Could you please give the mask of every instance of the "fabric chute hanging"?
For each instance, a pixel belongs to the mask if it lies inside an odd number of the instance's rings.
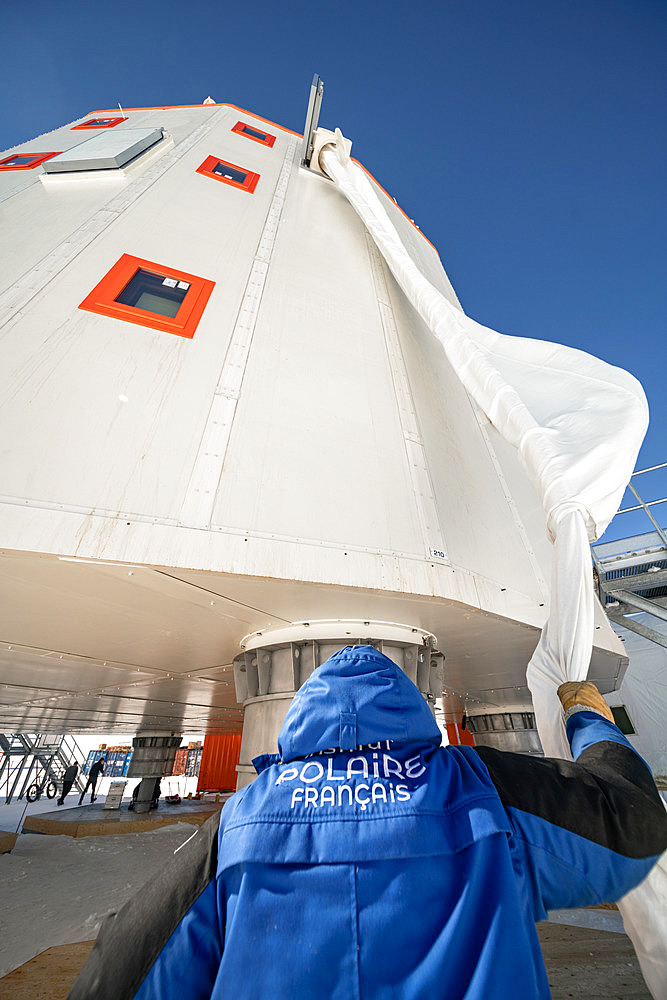
[[[571,757],[556,689],[565,680],[585,680],[592,654],[594,601],[589,543],[603,533],[617,510],[648,425],[648,406],[641,384],[630,374],[576,349],[537,340],[502,335],[468,318],[429,282],[409,254],[365,172],[349,158],[349,145],[339,131],[319,149],[319,167],[331,178],[360,217],[407,298],[437,338],[464,387],[500,433],[517,451],[522,465],[542,503],[554,552],[549,616],[527,670],[527,683],[532,695],[538,731],[547,756]],[[667,981],[667,861],[663,858],[646,880],[619,904],[628,934],[632,938],[646,979],[656,999],[667,997],[661,984]]]

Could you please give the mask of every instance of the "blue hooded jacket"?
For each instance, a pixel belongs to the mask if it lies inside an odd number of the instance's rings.
[[[452,1000],[501,1000],[550,997],[535,925],[552,908],[616,900],[644,877],[667,843],[665,814],[648,769],[615,726],[593,711],[577,712],[567,723],[576,763],[537,759],[486,748],[440,747],[440,733],[420,692],[395,664],[369,645],[344,648],[314,672],[294,698],[279,736],[279,754],[257,758],[258,778],[228,801],[218,823],[210,821],[140,904],[135,900],[106,924],[71,998],[108,995],[100,991],[116,942],[133,934],[137,955],[127,958],[109,996],[142,1000],[253,1000],[258,998],[313,1000],[413,1000],[436,997]],[[159,892],[165,912],[142,932],[142,915]]]

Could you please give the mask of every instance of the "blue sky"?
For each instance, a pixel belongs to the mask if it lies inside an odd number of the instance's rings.
[[[435,244],[467,314],[501,332],[568,343],[628,369],[643,382],[651,409],[651,425],[639,461],[640,468],[667,460],[664,339],[667,310],[667,197],[665,185],[667,98],[667,4],[662,0],[473,0],[401,3],[389,2],[285,3],[119,2],[107,5],[75,2],[14,4],[2,3],[4,100],[0,112],[0,148],[20,143],[99,107],[200,103],[206,97],[237,104],[298,131],[302,129],[310,80],[317,71],[326,83],[321,124],[340,128],[354,142],[354,152]],[[667,495],[666,473],[640,479],[647,498]],[[618,519],[615,536],[646,529],[646,520]],[[662,524],[667,520],[667,504],[660,508]]]

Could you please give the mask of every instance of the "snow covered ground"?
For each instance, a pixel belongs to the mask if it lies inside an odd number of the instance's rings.
[[[9,804],[0,803],[0,831],[15,832],[22,827],[24,816],[46,813],[55,810],[61,811],[78,805],[79,793],[72,791],[66,799],[64,807],[57,807],[57,799],[50,800],[44,795],[35,803],[27,803],[25,799],[15,800]],[[196,792],[198,777],[189,778],[169,776],[162,779],[161,791],[163,796],[178,793],[183,798]],[[127,781],[123,799],[123,807],[126,807],[130,800],[133,787],[142,779],[102,778],[97,787],[97,798],[102,803],[112,782]],[[86,795],[85,804],[90,803],[90,792]]]
[[[71,837],[21,834],[11,854],[0,855],[0,977],[51,946],[96,938],[100,923],[105,915],[116,910],[153,875],[194,832],[196,827],[185,823],[178,823],[148,833],[75,839]],[[35,803],[39,812],[46,812],[45,803]],[[0,810],[0,823],[7,821],[1,813],[10,806]]]
[[[116,910],[152,876],[195,831],[192,825],[180,822],[148,833],[74,839],[69,837],[21,834],[11,854],[0,855],[0,977],[52,946],[94,939],[104,915]],[[555,923],[624,934],[620,914],[610,911],[573,910],[550,912],[550,920]],[[23,812],[25,802],[0,807],[0,829],[15,830]],[[56,809],[55,801],[43,799],[28,806],[28,813],[42,813]],[[66,805],[75,806],[79,796],[71,795]]]

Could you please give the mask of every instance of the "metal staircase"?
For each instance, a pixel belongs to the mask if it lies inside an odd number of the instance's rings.
[[[83,766],[85,762],[85,756],[73,737],[65,735],[14,733],[16,734],[0,734],[0,797],[4,796],[7,805],[15,798],[22,799],[29,786],[35,781],[50,780],[56,783],[60,792],[62,788],[63,776],[66,768],[75,762],[79,764],[79,773],[73,787],[82,792],[84,784]]]

